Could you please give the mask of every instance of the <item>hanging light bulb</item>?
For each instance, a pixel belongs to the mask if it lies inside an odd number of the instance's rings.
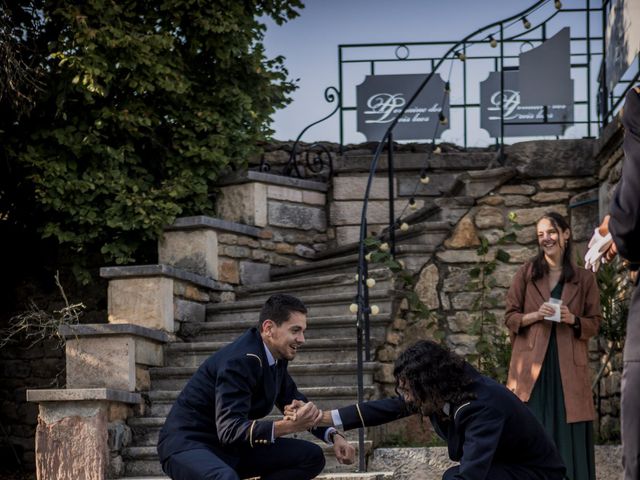
[[[431,181],[430,180],[429,176],[427,176],[426,172],[422,172],[420,176],[420,181],[421,183],[426,185],[427,184]]]
[[[442,152],[442,150],[440,146],[439,145],[435,147],[433,151],[434,154],[441,154]]]
[[[370,309],[372,315],[377,315],[380,311],[379,307],[376,305],[372,305]]]
[[[355,281],[357,282],[359,279],[359,274],[355,274]]]
[[[444,112],[440,112],[439,115],[439,121],[441,125],[445,125],[448,123],[448,119],[447,118],[443,113]]]
[[[365,260],[369,262],[370,262],[372,258],[371,259],[372,253],[370,252],[365,255]]]
[[[405,266],[405,262],[402,260],[398,260],[398,262],[402,269],[403,268],[404,270]]]
[[[367,287],[371,288],[375,286],[376,282],[374,278],[368,278],[366,281],[366,283]]]
[[[400,230],[403,231],[408,231],[409,229],[409,224],[405,222],[403,222],[400,226]]]
[[[498,44],[497,40],[491,35],[489,37],[490,46],[493,48],[496,48]]]
[[[522,18],[523,25],[525,29],[529,29],[531,28],[531,24],[527,18],[526,16]]]
[[[352,303],[349,307],[350,312],[353,313],[357,313],[358,311],[358,304],[354,303]]]
[[[417,209],[417,204],[414,198],[412,196],[409,201],[409,207],[413,210]]]
[[[556,9],[559,10],[562,8],[562,2],[559,0],[555,0],[554,4]]]
[[[461,51],[457,51],[456,50],[455,55],[459,60],[464,61],[465,61],[466,57],[464,53]]]
[[[448,80],[445,84],[445,90],[444,88],[445,93],[449,94],[451,90],[450,86],[450,82]]]
[[[389,249],[389,245],[386,241],[379,246],[379,250],[383,252],[387,252]]]

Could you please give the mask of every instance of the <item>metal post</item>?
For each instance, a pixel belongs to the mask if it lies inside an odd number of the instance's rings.
[[[463,61],[463,102],[465,106],[463,109],[463,125],[464,147],[466,150],[467,146],[467,137],[468,133],[467,120],[467,72],[466,49],[466,45],[463,44],[462,51],[465,56],[465,61]],[[448,121],[451,122],[451,119]]]
[[[364,301],[364,305],[367,307],[363,313],[364,317],[364,358],[368,363],[371,359],[370,350],[370,311],[369,288],[366,283],[366,281],[368,278],[368,262],[365,262],[363,266],[363,281]]]
[[[363,321],[364,309],[368,307],[368,304],[361,300],[365,299],[366,292],[366,285],[367,263],[363,253],[363,243],[359,247],[361,251],[359,257],[360,262],[358,266],[357,291],[357,297],[356,301],[358,306],[357,315],[356,331],[357,367],[357,404],[364,402],[363,367]],[[363,427],[358,430],[358,470],[362,472],[366,471],[365,456],[365,432]],[[367,227],[366,216],[362,221],[362,227],[366,233]]]
[[[586,48],[587,58],[587,73],[586,71],[587,81],[587,136],[591,138],[591,111],[592,107],[591,102],[591,39],[590,16],[591,11],[590,6],[590,0],[585,0],[586,4],[586,30],[587,44]]]
[[[392,258],[395,258],[395,225],[394,200],[395,193],[394,192],[394,172],[393,149],[393,133],[390,131],[388,139],[388,181],[389,203],[389,236],[390,250]]]
[[[339,127],[340,149],[340,154],[344,153],[343,152],[344,140],[344,114],[343,105],[344,105],[342,96],[344,90],[343,81],[342,58],[342,45],[338,45],[338,64],[339,71],[338,73],[339,77],[338,81],[339,85],[339,102],[340,106]]]
[[[504,67],[504,27],[502,23],[500,23],[500,92],[501,92],[500,99],[500,151],[499,155],[500,159],[500,163],[503,163],[504,139]]]

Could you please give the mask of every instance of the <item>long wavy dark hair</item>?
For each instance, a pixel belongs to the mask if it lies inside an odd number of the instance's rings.
[[[562,260],[562,272],[560,280],[562,282],[570,281],[574,277],[575,273],[574,267],[572,261],[573,257],[571,235],[565,244]],[[549,266],[545,258],[543,249],[539,246],[538,254],[531,260],[532,265],[531,276],[534,281],[539,279],[549,273]],[[544,214],[536,223],[536,229],[538,223],[544,219],[548,219],[558,232],[560,237],[565,230],[570,230],[569,224],[563,216],[556,212],[551,211]]]
[[[440,412],[447,401],[455,406],[476,397],[466,389],[473,380],[465,369],[465,361],[460,357],[449,350],[432,341],[423,340],[418,342],[403,352],[395,362],[394,375],[396,382],[396,390],[399,394],[403,390],[408,390],[413,398],[407,405],[411,410],[426,416]]]

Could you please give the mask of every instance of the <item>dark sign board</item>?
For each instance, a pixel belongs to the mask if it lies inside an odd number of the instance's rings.
[[[364,134],[369,141],[379,141],[390,124],[394,120],[425,78],[425,74],[407,74],[405,75],[381,75],[367,76],[364,82],[356,87],[357,101],[357,123],[358,131]],[[441,111],[448,120],[449,108],[447,101],[443,111],[443,106],[445,83],[437,73],[431,79],[420,94],[399,120],[394,130],[394,140],[423,140],[440,137],[443,130],[447,130],[448,125],[439,125],[439,115]]]
[[[573,94],[563,103],[548,105],[546,120],[543,105],[529,105],[521,103],[519,87],[519,70],[506,70],[504,74],[504,89],[503,96],[504,122],[517,125],[504,125],[504,135],[512,137],[517,136],[561,135],[564,131],[573,121]],[[492,72],[486,80],[481,83],[480,88],[481,110],[481,128],[486,129],[491,137],[500,137],[501,100],[500,77],[500,72]],[[539,88],[548,88],[547,83],[540,83]],[[546,122],[567,122],[562,124],[556,123],[543,124]],[[571,90],[573,93],[573,82]]]

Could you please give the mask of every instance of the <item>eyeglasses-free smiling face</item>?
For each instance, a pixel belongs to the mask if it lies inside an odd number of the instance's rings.
[[[546,257],[557,260],[562,257],[566,244],[570,237],[570,230],[562,230],[555,226],[553,222],[547,218],[542,218],[537,224],[536,230],[538,243]]]
[[[265,320],[262,327],[263,333],[263,339],[273,356],[277,359],[293,360],[299,347],[305,343],[304,333],[307,326],[307,319],[305,314],[298,312],[292,311],[289,316],[288,320],[278,326],[275,322],[269,319]]]

